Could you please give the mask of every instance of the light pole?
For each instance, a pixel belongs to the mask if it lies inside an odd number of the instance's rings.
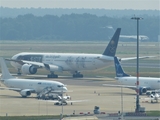
[[[61,120],[63,119],[63,85],[61,86],[62,88],[62,102],[61,100],[62,107]]]
[[[121,87],[121,120],[123,120],[123,87]]]
[[[130,19],[137,20],[137,81],[136,86],[137,84],[137,91],[136,89],[137,93],[136,102],[136,107],[135,112],[140,112],[139,109],[140,111],[139,97],[139,20],[144,18],[138,17],[134,17],[136,16],[133,17]]]

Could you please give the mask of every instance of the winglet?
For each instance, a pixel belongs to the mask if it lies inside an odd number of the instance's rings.
[[[127,74],[123,71],[123,68],[122,68],[120,63],[119,62],[118,58],[116,57],[114,57],[115,69],[116,73],[116,77],[122,77],[131,76]]]
[[[14,78],[10,73],[3,58],[1,56],[0,61],[1,68],[2,74],[2,80],[13,78]]]
[[[103,55],[109,56],[113,56],[114,57],[115,56],[118,43],[120,34],[121,28],[117,28],[117,29],[109,43],[104,52]]]

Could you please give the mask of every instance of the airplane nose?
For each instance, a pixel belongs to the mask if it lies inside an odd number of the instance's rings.
[[[63,87],[63,90],[64,92],[68,90],[67,87]]]
[[[19,55],[20,54],[17,54],[15,55],[11,58],[13,61],[10,61],[10,63],[14,68],[19,69],[20,68],[21,70],[21,64],[19,64],[19,63],[14,61],[15,60],[17,60]]]
[[[14,67],[16,67],[16,63],[14,61],[10,61],[10,64]],[[17,55],[15,55],[10,59],[15,60],[17,59]]]
[[[18,55],[17,54],[13,56],[12,57],[13,60],[17,60]]]

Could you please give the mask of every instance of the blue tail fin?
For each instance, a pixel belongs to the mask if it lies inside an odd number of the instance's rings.
[[[103,55],[109,56],[113,56],[114,57],[115,56],[118,43],[120,34],[121,28],[117,28],[117,29],[109,43],[104,52]]]
[[[119,62],[118,58],[116,57],[114,57],[115,69],[116,73],[116,77],[120,77],[131,76],[127,74],[123,71],[123,68],[122,68],[120,63]]]

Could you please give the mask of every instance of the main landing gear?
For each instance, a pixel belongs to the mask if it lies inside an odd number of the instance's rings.
[[[74,75],[73,73],[73,78],[83,78],[83,74],[82,74],[79,72],[75,71]]]
[[[58,78],[58,75],[54,74],[54,72],[51,72],[51,74],[48,74],[47,77],[50,78]]]
[[[17,75],[20,76],[21,74],[20,70],[21,71],[18,67],[18,71]]]

